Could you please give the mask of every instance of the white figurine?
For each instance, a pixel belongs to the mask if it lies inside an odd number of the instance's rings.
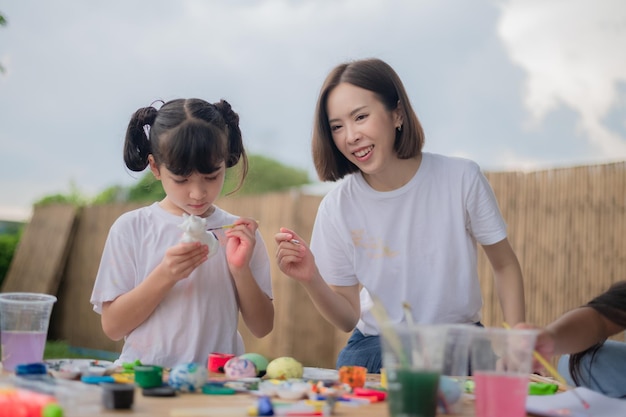
[[[216,237],[213,233],[206,230],[206,219],[201,217],[184,213],[183,216],[183,221],[178,227],[184,231],[181,241],[186,243],[193,242],[200,242],[209,246],[209,252],[208,256],[210,257],[217,253],[219,243]]]

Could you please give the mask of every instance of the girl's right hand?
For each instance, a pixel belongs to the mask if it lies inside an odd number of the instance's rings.
[[[280,228],[280,232],[275,235],[275,240],[278,246],[276,253],[276,259],[279,267],[282,272],[294,279],[304,283],[310,282],[316,274],[316,267],[314,257],[312,253],[301,237],[294,232],[286,228]]]
[[[208,259],[208,246],[196,241],[189,243],[180,243],[167,249],[163,259],[160,264],[160,268],[165,275],[174,283],[186,278],[200,265]]]
[[[517,329],[531,329],[538,330],[538,332],[535,344],[534,350],[545,359],[549,361],[554,355],[555,342],[553,334],[546,328],[539,327],[528,323],[519,323],[512,328]],[[533,359],[533,370],[543,375],[546,371],[541,363],[535,359]]]

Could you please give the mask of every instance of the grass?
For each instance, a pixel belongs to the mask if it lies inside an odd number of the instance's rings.
[[[59,340],[55,341],[48,340],[44,350],[44,359],[88,359],[111,360],[115,360],[119,354],[113,352],[109,352],[90,349],[83,349],[70,346],[66,341]]]
[[[47,341],[44,352],[44,359],[76,358],[87,358],[87,357],[71,349],[68,343],[64,341]]]

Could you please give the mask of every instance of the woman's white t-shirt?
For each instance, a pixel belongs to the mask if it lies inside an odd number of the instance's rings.
[[[348,176],[335,188],[326,195],[320,204],[312,233],[311,248],[321,275],[330,285],[341,286],[362,285],[361,298],[361,317],[357,327],[363,334],[378,334],[378,325],[369,311],[372,305],[370,294],[375,294],[385,307],[392,322],[404,321],[403,302],[409,302],[416,323],[470,323],[479,321],[482,300],[477,271],[477,242],[482,245],[494,244],[506,238],[506,225],[502,217],[493,191],[477,164],[469,160],[428,153],[423,153],[421,164],[413,178],[401,188],[387,192],[379,192],[370,187],[359,172]]]

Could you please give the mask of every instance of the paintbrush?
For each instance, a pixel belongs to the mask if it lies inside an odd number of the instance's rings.
[[[409,327],[413,327],[415,324],[412,314],[412,309],[409,303],[405,301],[402,305],[406,322]],[[438,389],[437,395],[437,399],[438,403],[444,410],[445,415],[451,413],[450,407],[441,389]],[[422,363],[425,365],[430,361],[426,355],[425,351],[422,359],[419,351],[414,346],[412,350],[413,359],[414,363]]]
[[[567,382],[553,366],[540,354],[535,350],[533,350],[533,357],[561,384],[566,387],[568,386]],[[583,399],[575,389],[570,390],[574,396],[576,396],[586,410],[590,408],[589,403]],[[505,321],[502,326],[508,329],[512,329]]]
[[[384,306],[378,297],[370,293],[370,295],[372,302],[372,306],[370,310],[380,329],[381,335],[388,343],[397,356],[399,363],[401,367],[408,367],[409,363],[403,349],[402,342],[400,337],[390,324],[390,320]]]
[[[232,228],[236,226],[236,224],[226,224],[228,225],[224,225],[210,228],[206,229],[208,231],[212,231],[226,229]],[[258,225],[259,223],[260,222],[255,220],[255,221]]]
[[[214,227],[206,229],[208,231],[213,231],[217,230],[233,228],[236,225],[234,224],[226,224],[228,225],[217,226],[219,227]]]
[[[411,307],[409,303],[404,301],[402,305],[403,307],[405,319],[406,320],[408,325],[412,327],[414,324]]]
[[[422,363],[425,365],[429,363],[429,359],[426,353],[426,349],[424,349],[423,358],[418,349],[416,345],[424,342],[419,340],[419,336],[415,335],[415,340],[412,340],[412,355],[414,363]],[[402,304],[405,319],[409,327],[414,327],[415,325],[412,314],[412,309],[409,303],[405,301]]]

